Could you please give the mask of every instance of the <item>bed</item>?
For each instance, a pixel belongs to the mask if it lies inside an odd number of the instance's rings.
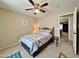
[[[45,28],[41,28],[39,32],[35,33],[30,33],[32,34],[25,35],[20,38],[20,41],[22,45],[25,49],[26,51],[27,49],[27,51],[30,55],[34,57],[38,54],[51,43],[54,42],[54,30],[52,33],[52,30],[50,28],[44,27]]]

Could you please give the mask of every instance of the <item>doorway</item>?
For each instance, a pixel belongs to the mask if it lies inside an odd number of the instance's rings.
[[[69,37],[69,28],[70,30],[69,26],[70,28],[69,23],[69,18],[62,17],[64,18],[60,19],[60,42],[63,43],[67,44],[71,44],[70,38]]]

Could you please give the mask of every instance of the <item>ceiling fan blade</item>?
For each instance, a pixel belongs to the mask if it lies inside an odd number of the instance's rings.
[[[47,2],[43,4],[42,3],[41,7],[47,6],[49,4]]]
[[[44,13],[47,12],[41,9],[39,10]]]
[[[31,0],[28,1],[34,6],[34,2]]]
[[[28,8],[30,9],[25,9],[26,11],[31,10],[33,10],[33,8]]]

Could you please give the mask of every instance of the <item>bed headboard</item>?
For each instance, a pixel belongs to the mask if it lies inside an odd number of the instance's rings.
[[[47,30],[51,30],[51,29],[47,27],[44,27],[40,29]]]
[[[54,26],[52,29],[47,27],[42,27],[44,28],[39,28],[45,30],[50,30],[51,32],[50,33],[54,35]]]

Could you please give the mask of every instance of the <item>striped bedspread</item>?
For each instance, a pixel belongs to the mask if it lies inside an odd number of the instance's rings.
[[[39,47],[48,41],[49,41],[52,36],[49,32],[36,32],[38,33],[33,33],[26,35],[25,35],[20,38],[20,42],[22,42],[27,45],[30,49],[30,54],[32,54],[39,49],[37,48]]]

